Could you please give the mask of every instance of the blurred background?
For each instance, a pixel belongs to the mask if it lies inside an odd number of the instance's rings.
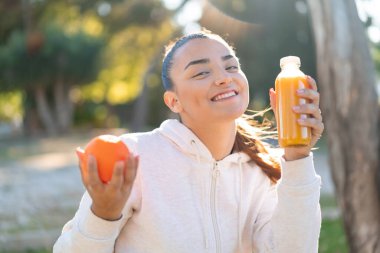
[[[202,26],[221,35],[235,47],[250,84],[251,110],[262,110],[269,107],[268,89],[272,87],[279,70],[279,58],[289,55],[298,55],[302,62],[301,69],[318,80],[316,48],[311,21],[313,10],[305,0],[262,1],[258,0],[91,0],[0,0],[0,252],[50,252],[63,226],[74,214],[84,189],[81,183],[74,150],[78,146],[83,146],[94,136],[105,133],[120,134],[131,131],[144,131],[153,129],[171,115],[162,100],[163,91],[160,74],[164,46],[171,40],[183,34],[199,30]],[[321,252],[357,252],[349,249],[342,218],[342,211],[335,195],[335,189],[330,170],[329,157],[329,147],[325,133],[314,153],[318,171],[323,181],[321,201],[323,221],[319,247]],[[363,27],[373,63],[376,68],[376,88],[379,93],[380,53],[380,0],[357,0],[355,9]]]

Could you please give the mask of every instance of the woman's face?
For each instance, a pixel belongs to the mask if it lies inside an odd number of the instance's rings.
[[[244,73],[241,71],[238,60],[233,51],[226,44],[214,39],[192,39],[176,51],[173,57],[173,62],[170,75],[173,85],[173,91],[167,91],[170,95],[165,94],[165,101],[173,111],[179,113],[183,122],[187,125],[208,123],[213,123],[221,121],[233,121],[244,113],[247,108],[249,101],[249,93],[248,82]]]

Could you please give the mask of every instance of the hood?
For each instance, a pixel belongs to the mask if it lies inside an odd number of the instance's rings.
[[[176,119],[170,119],[165,121],[164,121],[158,129],[159,133],[166,138],[171,142],[183,153],[194,158],[204,162],[216,162],[209,150],[199,138],[188,128]],[[230,162],[235,163],[242,162],[246,162],[250,160],[250,157],[246,154],[242,152],[236,152],[229,155],[222,160],[217,162]]]

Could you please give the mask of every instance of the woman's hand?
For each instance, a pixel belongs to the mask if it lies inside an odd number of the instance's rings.
[[[309,76],[307,76],[307,80],[311,88],[299,89],[296,94],[301,98],[307,99],[310,103],[300,105],[293,109],[294,113],[305,114],[309,116],[305,119],[299,119],[297,123],[303,126],[310,127],[311,131],[311,141],[308,146],[292,147],[288,147],[284,148],[284,156],[285,160],[294,160],[302,158],[308,156],[312,148],[315,145],[322,134],[324,129],[324,125],[322,119],[321,111],[319,107],[320,95],[317,90],[317,86],[315,80]],[[271,109],[275,112],[276,119],[277,119],[276,110],[276,92],[272,89],[269,90]]]
[[[137,170],[139,161],[139,157],[134,155],[132,152],[126,161],[119,161],[115,164],[111,181],[107,183],[103,183],[99,177],[97,169],[97,165],[95,157],[90,154],[87,165],[88,171],[87,176],[84,172],[80,166],[81,171],[82,181],[92,199],[92,204],[91,209],[94,214],[99,217],[106,220],[117,220],[121,218],[123,208],[130,194]]]

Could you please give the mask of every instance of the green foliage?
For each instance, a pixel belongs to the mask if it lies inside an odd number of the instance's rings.
[[[145,74],[152,61],[161,50],[173,31],[173,26],[170,22],[170,11],[164,8],[161,0],[150,0],[146,1],[130,0],[89,1],[85,0],[73,1],[58,0],[54,1],[27,1],[14,3],[11,8],[9,2],[0,4],[0,10],[9,10],[15,15],[9,18],[9,22],[3,22],[0,26],[0,33],[5,35],[4,40],[0,42],[0,92],[19,90],[27,91],[24,98],[24,105],[37,109],[33,91],[35,86],[43,86],[47,94],[49,106],[54,105],[53,87],[55,83],[60,82],[65,85],[65,92],[70,92],[70,98],[77,104],[76,108],[80,109],[86,103],[90,108],[99,106],[98,110],[82,110],[78,115],[97,125],[108,120],[112,122],[118,121],[109,119],[115,116],[110,115],[113,106],[131,102],[137,98],[140,93]],[[99,116],[105,114],[97,112],[102,111],[106,104],[106,119]],[[105,12],[99,11],[102,6],[110,9]],[[85,83],[93,83],[82,88],[77,87]],[[84,124],[83,120],[76,118],[80,124]],[[2,15],[0,21],[7,21]],[[90,115],[81,115],[84,111]]]
[[[162,7],[162,1],[156,0],[145,1],[135,0],[131,0],[115,6],[118,10],[114,11],[106,20],[112,24],[110,27],[114,29],[117,28],[121,29],[120,25],[127,24],[133,26],[135,25],[143,27],[157,27],[166,20],[169,15],[169,11]]]
[[[104,127],[107,114],[107,108],[102,104],[96,103],[89,101],[87,101],[82,103],[78,104],[74,114],[74,119],[75,125],[81,128],[90,127]]]
[[[378,76],[380,76],[380,43],[376,44],[378,45],[373,45],[372,50],[372,54],[374,61],[376,69]]]
[[[21,9],[20,7],[21,1],[0,1],[0,14],[1,12],[0,19],[0,45],[4,43],[5,41],[15,29],[21,29],[22,25],[22,19],[18,18],[21,16]]]
[[[288,5],[279,6],[281,5],[280,1],[272,0],[260,1],[262,0],[238,0],[234,1],[226,0],[211,0],[210,2],[223,11],[226,15],[231,16],[245,22],[252,23],[268,25],[270,19],[276,19],[277,17],[270,14],[277,14],[282,10],[281,7],[288,7]]]
[[[97,70],[97,63],[96,59],[102,48],[102,40],[96,37],[90,36],[82,32],[74,34],[68,34],[58,27],[46,27],[42,32],[35,32],[28,35],[24,32],[16,31],[12,34],[6,45],[0,48],[0,77],[0,90],[29,89],[36,85],[48,86],[53,84],[61,78],[65,85],[83,84],[92,80],[96,74]]]
[[[9,122],[13,120],[21,120],[23,111],[22,106],[22,96],[21,92],[8,92],[4,93],[0,93],[0,122],[4,121],[5,122]]]

